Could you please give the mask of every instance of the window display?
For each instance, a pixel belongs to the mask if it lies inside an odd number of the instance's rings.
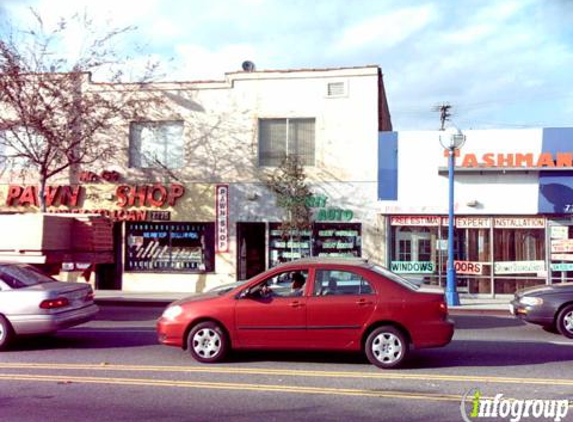
[[[179,222],[163,223],[140,222],[126,224],[126,251],[125,270],[137,272],[214,272],[214,223],[201,223]]]
[[[273,267],[282,262],[313,256],[328,257],[361,257],[361,223],[313,223],[311,229],[304,231],[299,235],[295,233],[285,233],[280,227],[282,223],[269,223],[269,246],[270,255],[269,266]]]

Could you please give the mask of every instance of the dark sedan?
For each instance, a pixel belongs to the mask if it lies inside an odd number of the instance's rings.
[[[513,300],[510,305],[510,310],[516,316],[530,323],[541,325],[549,329],[556,330],[564,336],[569,338],[573,338],[573,283],[562,283],[552,285],[531,287],[516,292]]]

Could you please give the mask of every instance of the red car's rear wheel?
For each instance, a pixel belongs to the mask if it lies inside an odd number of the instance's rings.
[[[409,345],[403,333],[397,328],[390,326],[381,326],[372,331],[368,337],[365,344],[365,352],[367,357],[371,363],[381,368],[385,369],[397,367],[401,364],[407,355],[409,350]]]

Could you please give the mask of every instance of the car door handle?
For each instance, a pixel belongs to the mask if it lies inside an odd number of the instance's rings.
[[[291,307],[295,308],[299,307],[303,307],[304,305],[304,303],[297,301],[293,301],[295,302],[291,302],[290,305]]]
[[[364,299],[360,299],[354,302],[360,306],[372,305],[373,303],[374,302]]]

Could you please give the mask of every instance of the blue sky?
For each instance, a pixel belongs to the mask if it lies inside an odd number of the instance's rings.
[[[34,7],[48,23],[77,10],[85,10],[102,24],[109,19],[114,26],[135,25],[139,29],[123,46],[128,50],[137,42],[146,44],[145,53],[165,62],[165,71],[169,80],[223,79],[225,72],[237,71],[244,60],[252,60],[260,70],[339,67],[378,64],[382,69],[393,122],[396,130],[438,129],[438,114],[432,111],[433,106],[448,101],[453,107],[455,124],[463,129],[470,129],[573,126],[573,0],[225,0],[23,0],[0,0],[0,13],[18,26],[24,26],[30,18],[29,7]],[[68,47],[81,38],[81,34],[70,33]]]

